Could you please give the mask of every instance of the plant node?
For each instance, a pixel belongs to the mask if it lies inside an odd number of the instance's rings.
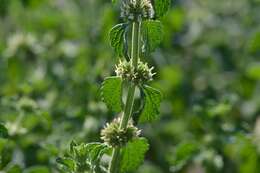
[[[127,19],[125,20],[135,21],[139,21],[142,19],[152,19],[154,16],[154,12],[155,14],[151,1],[149,0],[123,0],[123,2],[121,8],[121,17]]]
[[[101,130],[101,139],[108,145],[112,147],[121,147],[127,144],[127,142],[132,140],[132,139],[136,138],[140,135],[141,131],[136,127],[134,126],[132,121],[129,121],[127,126],[125,129],[121,129],[120,126],[120,124],[121,118],[115,118],[111,123],[107,123],[104,129]]]
[[[118,65],[116,65],[116,69],[115,71],[118,77],[119,75],[123,80],[130,81],[131,81],[137,84],[142,84],[147,82],[153,80],[153,76],[156,74],[151,71],[155,68],[153,67],[149,68],[147,63],[141,62],[143,61],[138,60],[137,68],[134,68],[132,64],[132,61],[128,61],[124,60],[122,61],[120,60]]]

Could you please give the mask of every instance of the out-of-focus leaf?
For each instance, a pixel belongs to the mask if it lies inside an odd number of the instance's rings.
[[[172,165],[173,166],[172,170],[177,171],[179,170],[189,162],[198,151],[198,145],[193,142],[185,142],[180,144],[175,148],[174,152],[167,156],[169,161]]]
[[[246,136],[243,134],[236,134],[238,135],[233,137],[232,143],[227,144],[225,149],[224,150],[227,156],[240,165],[238,165],[239,173],[243,173],[248,172],[257,173],[260,167],[259,164],[259,157],[257,149],[257,147],[254,143],[253,138]]]
[[[8,0],[1,0],[0,3],[1,3],[0,10],[0,17],[3,16],[5,16],[8,10],[9,2]]]
[[[139,119],[139,122],[143,123],[146,122],[150,122],[156,120],[158,117],[160,105],[162,98],[161,92],[156,89],[146,85],[142,88],[145,95],[144,100],[145,100],[144,105],[144,107]]]
[[[22,170],[20,166],[16,165],[13,166],[7,170],[7,173],[22,173]]]
[[[31,167],[25,170],[24,173],[50,173],[50,171],[48,167],[42,166],[35,166]]]
[[[122,151],[122,159],[120,163],[120,173],[126,173],[130,172],[135,171],[142,162],[143,162],[145,154],[148,150],[149,149],[149,145],[146,139],[144,138],[137,138],[139,139],[134,139],[134,140],[128,143]]]
[[[8,130],[7,129],[4,125],[0,124],[0,138],[7,138],[8,136]]]
[[[258,32],[260,31],[256,32],[250,40],[249,42],[248,49],[249,47],[249,52],[251,53],[255,53],[260,52],[260,32]]]
[[[56,159],[57,163],[61,164],[64,168],[65,166],[65,170],[72,172],[75,171],[76,167],[75,161],[73,159],[69,158],[60,158],[60,157]]]
[[[210,117],[220,116],[224,116],[228,114],[227,113],[231,111],[232,107],[229,103],[220,103],[216,105],[215,105],[211,108],[208,109],[208,113]]]
[[[153,1],[154,3],[155,12],[155,16],[156,18],[160,18],[162,17],[166,14],[169,9],[171,4],[171,0],[155,0]]]
[[[101,95],[102,99],[107,105],[110,109],[116,112],[120,112],[122,108],[122,99],[121,101],[122,95],[122,79],[119,77],[107,77],[102,84],[101,91]]]
[[[247,76],[251,78],[252,79],[256,80],[260,80],[260,62],[256,62],[251,64],[247,67],[246,72]]]

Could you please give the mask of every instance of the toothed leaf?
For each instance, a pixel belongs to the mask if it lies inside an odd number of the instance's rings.
[[[142,34],[144,45],[142,51],[147,54],[153,52],[160,43],[161,43],[163,35],[162,26],[161,22],[157,20],[146,20],[148,21],[144,21],[142,27]]]
[[[120,112],[122,108],[122,99],[121,101],[122,95],[122,79],[119,77],[109,77],[104,80],[104,81],[101,88],[101,96],[103,101],[105,102],[109,109],[116,112]]]
[[[120,164],[120,173],[126,173],[135,171],[138,167],[144,160],[145,154],[148,150],[149,149],[149,145],[146,139],[144,138],[138,138],[128,143],[125,148],[122,149],[122,158]]]
[[[60,158],[60,157],[56,159],[57,160],[55,161],[61,165],[63,170],[68,172],[72,172],[76,170],[76,164],[74,160],[70,158]]]
[[[118,24],[114,26],[111,30],[109,34],[110,38],[110,43],[111,45],[115,50],[118,56],[123,57],[124,57],[126,50],[125,52],[126,48],[125,43],[126,43],[125,41],[125,37],[127,25],[126,23],[120,23],[122,24]]]
[[[57,161],[62,167],[62,169],[68,172],[79,172],[92,171],[97,172],[101,170],[100,160],[102,156],[110,150],[110,148],[106,145],[102,143],[93,143],[83,144],[85,143],[79,144],[79,145],[74,142],[70,145],[71,148],[69,157],[62,158],[58,158]]]
[[[160,18],[164,16],[169,9],[171,4],[171,0],[154,0],[153,3],[154,1],[155,16],[156,18]]]
[[[146,122],[150,122],[156,120],[158,117],[160,105],[162,98],[161,92],[156,89],[146,85],[142,89],[144,93],[144,107],[142,112],[140,116],[139,122],[143,123]]]

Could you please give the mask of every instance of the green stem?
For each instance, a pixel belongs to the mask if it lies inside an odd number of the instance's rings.
[[[132,39],[131,52],[132,64],[134,68],[136,68],[138,63],[139,54],[140,50],[140,37],[141,23],[139,22],[133,22],[132,27]]]
[[[109,168],[109,173],[115,173],[118,171],[116,171],[118,164],[118,159],[120,155],[120,149],[119,147],[115,147],[113,150],[112,155],[112,157]]]
[[[136,67],[137,69],[138,57],[139,59],[140,45],[140,26],[141,26],[140,22],[133,22],[132,25],[132,39],[131,54],[132,64],[135,70]],[[124,108],[124,112],[123,117],[121,121],[120,128],[125,129],[127,126],[129,120],[132,115],[133,108],[134,102],[134,97],[136,86],[134,83],[130,82],[130,86],[128,88],[126,103]],[[117,147],[113,149],[112,158],[109,169],[109,173],[117,173],[117,170],[119,166],[118,164],[120,156],[120,147]]]

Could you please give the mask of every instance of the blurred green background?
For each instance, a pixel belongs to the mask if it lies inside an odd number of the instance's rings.
[[[139,168],[138,173],[259,173],[260,167],[260,0],[174,0],[171,9],[163,19],[164,27],[164,41],[156,51],[147,61],[156,67],[157,74],[153,85],[161,89],[164,95],[161,107],[161,119],[153,124],[142,125],[143,135],[149,138],[150,148],[143,165]],[[110,121],[115,115],[107,109],[100,99],[99,92],[100,85],[104,78],[110,75],[114,75],[114,65],[119,61],[109,44],[108,33],[111,27],[121,21],[119,17],[119,7],[111,4],[110,0],[0,0],[0,121],[8,130],[9,138],[0,138],[0,173],[47,173],[58,172],[55,160],[59,156],[65,154],[71,139],[81,142],[100,141],[99,133],[106,121]]]

